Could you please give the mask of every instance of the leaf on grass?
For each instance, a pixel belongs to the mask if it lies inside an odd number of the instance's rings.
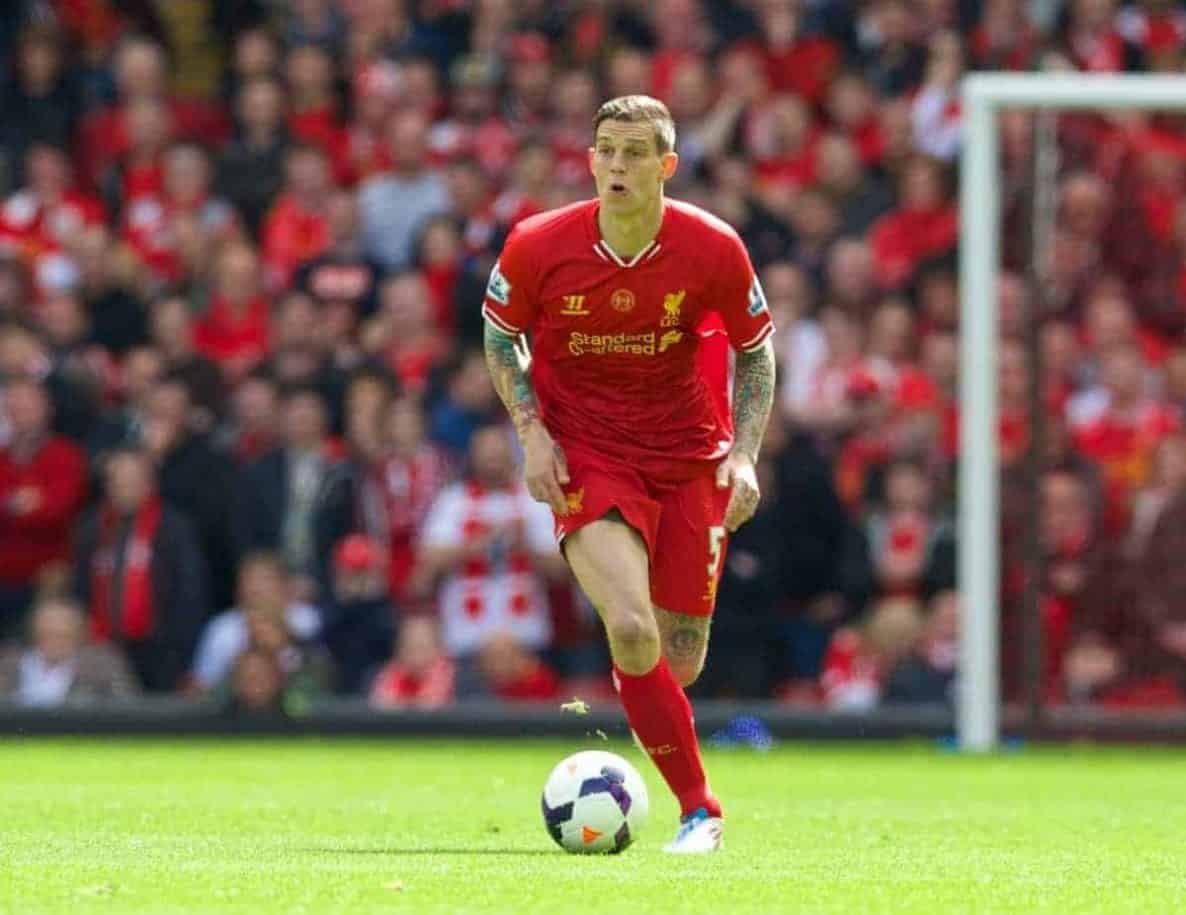
[[[115,889],[113,885],[108,883],[104,883],[91,886],[83,887],[79,888],[76,892],[80,895],[95,897],[101,897],[113,895]]]
[[[589,714],[590,708],[588,704],[578,697],[575,697],[571,700],[560,705],[562,711],[571,712],[580,715],[585,715]]]
[[[406,886],[402,880],[395,880],[384,884],[384,888],[390,890],[397,892],[402,892]]]

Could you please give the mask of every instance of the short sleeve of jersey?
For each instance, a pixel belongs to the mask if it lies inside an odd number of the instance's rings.
[[[490,273],[483,304],[483,314],[486,320],[503,332],[514,335],[522,333],[530,329],[538,309],[534,292],[531,288],[531,272],[522,234],[517,231],[512,231]]]
[[[716,307],[723,321],[733,348],[739,351],[751,351],[761,346],[773,333],[774,327],[765,296],[742,240],[731,231],[724,240],[718,265],[716,291]]]

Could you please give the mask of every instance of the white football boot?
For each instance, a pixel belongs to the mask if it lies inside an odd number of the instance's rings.
[[[709,816],[706,808],[699,808],[681,819],[681,825],[674,840],[663,848],[665,852],[676,854],[700,854],[713,852],[723,849],[723,818]]]

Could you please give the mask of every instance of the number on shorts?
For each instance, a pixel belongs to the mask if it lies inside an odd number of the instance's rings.
[[[722,545],[726,535],[726,530],[724,526],[710,526],[709,531],[709,552],[710,558],[707,566],[707,570],[710,581],[714,578],[721,560]]]

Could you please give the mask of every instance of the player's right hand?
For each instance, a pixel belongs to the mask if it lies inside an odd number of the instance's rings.
[[[529,493],[535,500],[548,504],[558,516],[567,515],[567,500],[562,487],[569,482],[567,463],[563,452],[543,426],[538,424],[532,426],[523,442],[525,458],[525,480]]]

